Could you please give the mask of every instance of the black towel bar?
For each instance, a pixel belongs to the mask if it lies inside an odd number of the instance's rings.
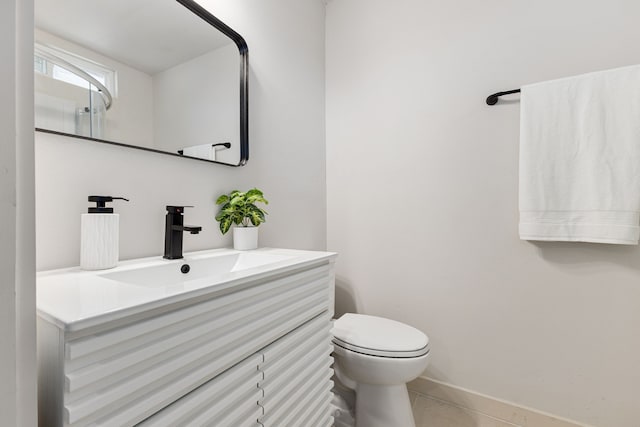
[[[514,89],[516,90],[511,90],[507,91],[499,92],[489,95],[486,99],[486,103],[489,105],[495,105],[498,101],[500,96],[517,93],[520,93],[520,89]]]

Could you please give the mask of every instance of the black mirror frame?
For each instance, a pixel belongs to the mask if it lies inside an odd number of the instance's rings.
[[[234,167],[244,166],[247,162],[249,158],[248,118],[249,114],[248,103],[248,77],[249,73],[248,54],[248,47],[244,38],[193,0],[175,0],[180,4],[224,34],[232,40],[238,47],[240,58],[240,159],[238,164],[232,164],[194,157],[186,156],[176,153],[111,141],[72,134],[40,128],[35,128],[36,131],[82,139],[153,152],[163,154],[213,163]]]
[[[240,157],[239,164],[229,166],[244,166],[249,158],[248,112],[248,83],[249,77],[248,72],[249,68],[248,59],[248,46],[244,38],[193,0],[175,0],[199,17],[214,27],[233,40],[238,48],[240,57]]]

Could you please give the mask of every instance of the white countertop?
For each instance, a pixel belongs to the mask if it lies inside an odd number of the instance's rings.
[[[167,305],[199,297],[245,283],[263,277],[334,259],[338,255],[328,252],[267,248],[262,248],[252,251],[237,251],[230,249],[217,249],[187,253],[179,260],[166,260],[159,256],[119,262],[118,267],[108,270],[86,271],[76,267],[37,273],[37,311],[39,316],[67,331],[76,331]],[[191,262],[204,262],[228,255],[244,253],[270,257],[275,261],[259,266],[226,272],[209,277],[199,277],[194,280],[187,273],[183,276],[186,280],[159,286],[147,286],[116,280],[108,276],[117,277],[142,268],[155,267],[164,268],[173,264],[178,272],[181,265]]]

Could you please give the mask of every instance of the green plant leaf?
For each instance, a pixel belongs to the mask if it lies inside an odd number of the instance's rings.
[[[259,226],[264,220],[257,212],[252,212],[250,218],[251,223],[255,226]]]
[[[256,188],[255,188],[248,190],[246,193],[247,197],[258,196],[262,197],[263,195],[262,191]]]
[[[220,230],[223,235],[227,233],[229,230],[232,224],[231,218],[229,217],[225,217],[220,220]]]
[[[268,201],[261,196],[257,195],[255,195],[247,198],[247,203],[251,203],[251,204],[260,202],[263,203],[268,204]]]
[[[221,195],[216,201],[216,205],[219,205],[225,203],[229,201],[229,196],[227,195]]]
[[[257,215],[264,223],[265,219],[265,211],[255,206],[252,206],[251,213],[251,215]]]
[[[251,222],[254,226],[257,226],[264,222],[265,222],[265,215],[263,211],[259,208],[253,205],[251,205],[251,207],[248,213],[249,214],[249,218]]]
[[[244,193],[241,193],[231,198],[230,204],[233,206],[242,205],[246,202],[245,201]]]
[[[229,209],[229,203],[227,203],[221,207],[218,214],[217,214],[215,218],[218,222],[222,218],[230,213],[228,209]]]
[[[264,197],[262,191],[256,188],[249,190],[246,194],[247,202],[250,203],[262,202],[263,203],[268,204],[268,202]]]

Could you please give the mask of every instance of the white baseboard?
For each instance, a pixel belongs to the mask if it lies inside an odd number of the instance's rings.
[[[529,408],[518,405],[438,381],[424,377],[420,377],[408,384],[409,393],[421,396],[449,405],[457,407],[465,411],[482,414],[510,425],[522,427],[592,427],[585,424],[579,423]],[[416,399],[412,399],[414,405],[424,404],[425,400]]]

